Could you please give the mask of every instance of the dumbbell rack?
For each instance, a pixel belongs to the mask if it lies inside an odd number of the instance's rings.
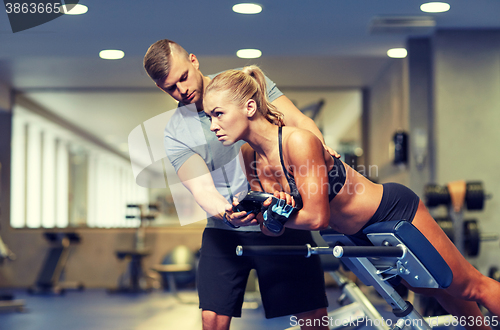
[[[432,208],[442,205],[447,206],[448,218],[442,219],[436,218],[436,220],[455,245],[462,255],[470,257],[474,257],[478,255],[481,242],[498,240],[498,234],[490,234],[480,233],[479,227],[476,220],[464,219],[464,209],[471,211],[479,211],[483,209],[485,200],[491,198],[491,195],[485,194],[482,182],[476,181],[471,182],[463,182],[465,185],[465,195],[462,207],[458,208],[454,205],[453,201],[447,186],[441,186],[434,184],[428,184],[425,188],[426,207]]]

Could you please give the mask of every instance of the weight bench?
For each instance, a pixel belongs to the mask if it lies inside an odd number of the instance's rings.
[[[376,311],[361,318],[363,323],[357,325],[364,325],[373,326],[379,329],[391,327],[398,330],[406,327],[417,330],[428,330],[433,327],[446,325],[452,321],[451,316],[443,316],[425,319],[413,308],[412,304],[404,300],[396,291],[391,283],[399,277],[415,288],[446,288],[451,284],[453,277],[451,270],[444,260],[427,239],[411,223],[400,220],[373,224],[363,231],[369,241],[365,241],[352,236],[343,235],[331,230],[320,231],[322,238],[328,243],[329,247],[294,246],[238,246],[236,250],[237,255],[303,255],[307,257],[313,254],[332,254],[339,259],[367,286],[373,286],[392,308],[395,316],[400,319],[393,325],[391,320],[382,319]],[[337,320],[351,317],[345,313],[340,315],[329,313],[329,325],[333,330],[343,324]]]

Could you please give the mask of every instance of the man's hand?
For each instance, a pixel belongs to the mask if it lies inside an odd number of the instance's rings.
[[[247,213],[246,211],[238,212],[233,212],[233,206],[238,205],[238,198],[233,198],[233,204],[226,204],[225,209],[226,219],[232,224],[237,227],[240,226],[246,226],[259,225],[258,221],[253,213]]]
[[[327,152],[332,156],[336,158],[340,158],[342,156],[339,154],[334,150],[325,144],[323,145]]]

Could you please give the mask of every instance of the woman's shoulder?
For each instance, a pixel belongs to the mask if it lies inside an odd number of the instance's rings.
[[[319,143],[321,146],[322,144],[318,137],[311,132],[307,130],[302,129],[295,127],[291,127],[287,126],[283,128],[283,143],[289,146],[304,146]]]
[[[283,154],[287,164],[292,165],[299,165],[312,159],[319,159],[323,157],[323,152],[324,148],[322,142],[310,131],[293,127],[289,127],[287,130],[283,130]]]

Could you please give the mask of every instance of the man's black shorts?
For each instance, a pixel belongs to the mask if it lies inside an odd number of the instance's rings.
[[[244,232],[210,228],[206,228],[203,235],[202,245],[197,277],[198,281],[198,291],[201,309],[209,310],[221,315],[240,317],[248,275],[251,269],[256,269],[266,318],[271,318],[296,314],[321,308],[328,306],[325,290],[324,275],[318,254],[307,258],[300,256],[265,256],[251,257],[247,256],[237,257],[236,252],[236,245],[307,245],[316,246],[309,231],[285,229],[284,234],[278,237],[270,237],[258,232]]]

